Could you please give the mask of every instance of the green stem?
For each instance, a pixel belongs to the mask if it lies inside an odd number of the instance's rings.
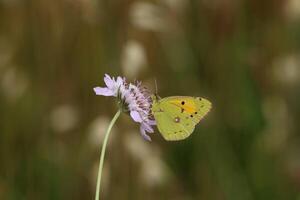
[[[113,126],[120,115],[121,111],[120,108],[117,113],[115,115],[110,123],[108,128],[106,132],[102,147],[100,159],[100,162],[98,171],[97,184],[96,189],[95,200],[99,200],[100,190],[101,180],[102,172],[104,161],[105,154],[107,142],[109,137],[109,135]]]

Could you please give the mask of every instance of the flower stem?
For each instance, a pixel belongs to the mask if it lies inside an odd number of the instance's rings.
[[[102,172],[104,161],[105,154],[107,142],[109,137],[109,135],[113,126],[120,115],[121,111],[120,108],[117,113],[115,115],[110,123],[108,128],[106,132],[102,147],[99,166],[98,172],[97,183],[96,189],[95,200],[99,200],[100,191],[100,187],[101,183]]]

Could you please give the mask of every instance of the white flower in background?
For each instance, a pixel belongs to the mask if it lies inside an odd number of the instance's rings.
[[[152,155],[146,158],[142,164],[141,172],[140,173],[140,177],[145,184],[149,187],[161,186],[162,185],[166,184],[170,177],[169,172],[168,174],[169,171],[166,165],[160,157],[156,155]]]
[[[137,2],[132,5],[132,6],[130,10],[130,15],[131,23],[138,28],[145,30],[152,31],[158,31],[158,32],[167,30],[168,28],[168,22],[166,19],[166,14],[162,8],[154,4],[146,2]]]
[[[27,76],[15,67],[9,67],[9,68],[2,70],[4,71],[2,75],[1,73],[0,79],[1,77],[1,88],[4,95],[8,100],[13,102],[22,96],[26,91],[29,85],[29,81],[27,77]]]
[[[275,80],[281,83],[285,84],[289,86],[295,85],[296,83],[300,81],[300,56],[292,54],[289,55],[277,58],[274,62],[273,65],[273,76]]]
[[[125,148],[133,159],[139,162],[141,166],[139,173],[139,177],[143,183],[149,187],[161,186],[168,183],[168,181],[172,178],[169,167],[166,164],[162,159],[159,150],[155,144],[145,144],[141,138],[136,135],[134,131],[126,133],[125,142]]]
[[[57,107],[51,112],[50,117],[52,128],[57,132],[63,133],[68,131],[75,127],[78,121],[78,112],[76,108],[70,105],[66,105],[68,104],[64,105],[61,105]]]
[[[292,20],[299,20],[300,18],[300,1],[298,0],[287,0],[286,7],[285,6],[285,11],[287,18],[291,19]]]
[[[137,41],[133,40],[131,40],[126,43],[126,44],[122,54],[122,70],[126,77],[131,78],[136,77],[139,72],[143,70],[143,68],[145,68],[147,63],[146,58],[144,47]]]
[[[98,148],[102,143],[104,139],[105,133],[106,130],[109,124],[110,120],[108,117],[104,116],[98,116],[89,126],[89,141],[92,145],[93,147]],[[111,137],[114,137],[115,127],[112,129],[112,133]]]
[[[152,143],[150,148],[150,144],[145,143],[142,138],[135,134],[137,132],[133,131],[131,132],[127,132],[126,135],[124,142],[125,144],[125,148],[132,157],[136,160],[141,162],[142,161],[146,159],[154,153],[153,150],[153,145]]]

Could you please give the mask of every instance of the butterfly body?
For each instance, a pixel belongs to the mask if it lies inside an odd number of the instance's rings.
[[[211,103],[206,99],[199,97],[179,96],[175,96],[159,99],[155,96],[152,97],[153,102],[151,111],[156,121],[157,126],[159,131],[166,140],[174,141],[178,140],[182,140],[190,136],[196,126],[204,116],[208,113],[211,108]]]

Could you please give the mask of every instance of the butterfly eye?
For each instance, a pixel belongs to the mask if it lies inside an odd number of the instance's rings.
[[[190,117],[193,117],[193,115],[190,115]]]
[[[183,101],[180,103],[183,105],[186,103]]]
[[[197,112],[193,113],[196,114],[197,114]]]

